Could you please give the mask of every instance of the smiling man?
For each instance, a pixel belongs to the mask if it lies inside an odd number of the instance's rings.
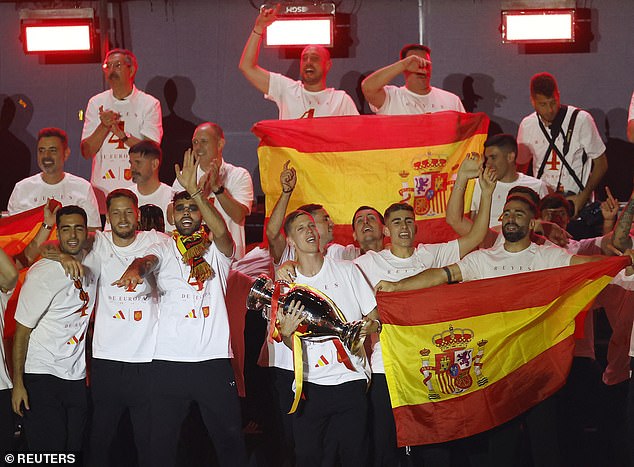
[[[258,59],[262,37],[266,30],[277,18],[279,6],[274,9],[262,9],[248,38],[238,67],[250,83],[270,100],[277,104],[279,111],[279,119],[290,119],[329,116],[358,115],[358,111],[353,101],[346,92],[326,87],[326,78],[332,64],[328,50],[322,46],[312,45],[308,46],[302,51],[300,59],[300,81],[295,81],[283,75],[265,70],[258,65]]]
[[[18,182],[15,186],[8,203],[9,214],[13,215],[43,205],[50,199],[55,199],[63,205],[79,205],[87,214],[89,228],[96,229],[101,227],[96,197],[91,185],[86,180],[64,171],[64,165],[70,154],[66,132],[58,128],[51,127],[41,129],[38,134],[37,153],[37,161],[41,172]],[[52,225],[47,225],[47,228],[52,229]]]
[[[13,350],[13,387],[12,402],[14,412],[23,417],[28,448],[33,451],[81,451],[88,409],[86,387],[85,338],[95,300],[99,270],[92,257],[84,259],[82,248],[87,237],[86,214],[82,208],[70,204],[58,210],[56,216],[60,251],[84,263],[84,276],[80,279],[69,278],[59,262],[43,258],[30,268],[20,294],[16,314],[16,327]]]
[[[431,49],[424,45],[410,44],[403,47],[400,53],[400,60],[374,72],[364,79],[362,83],[362,91],[372,110],[379,115],[423,114],[449,110],[466,112],[459,97],[447,91],[434,87],[430,84],[432,72]],[[397,87],[388,84],[401,73],[405,76],[405,86]]]

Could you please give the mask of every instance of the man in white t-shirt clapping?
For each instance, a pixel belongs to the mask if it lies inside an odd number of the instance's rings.
[[[274,9],[262,9],[248,38],[238,67],[250,83],[270,100],[277,104],[279,111],[279,120],[331,116],[358,115],[358,110],[349,95],[344,91],[326,87],[326,81],[327,75],[332,65],[330,54],[325,47],[317,45],[309,45],[302,51],[300,59],[300,81],[295,81],[283,75],[266,70],[258,65],[258,59],[262,37],[266,30],[277,18],[279,6]]]
[[[36,451],[81,451],[88,410],[86,385],[85,338],[94,304],[99,270],[90,257],[84,260],[83,246],[87,236],[87,215],[79,206],[69,205],[57,210],[57,225],[60,251],[84,263],[84,274],[82,278],[75,279],[68,277],[60,263],[49,259],[41,259],[30,268],[20,294],[16,314],[16,327],[13,349],[13,379],[14,383],[12,402],[14,412],[24,418],[25,433],[29,450]]]
[[[407,115],[432,113],[451,110],[461,112],[466,112],[459,97],[454,94],[430,85],[432,71],[431,50],[428,46],[417,44],[410,44],[403,47],[400,53],[400,60],[376,71],[364,79],[362,83],[362,91],[372,110],[379,115]],[[399,87],[388,84],[401,73],[405,76],[405,86]]]
[[[179,433],[191,401],[197,402],[202,418],[213,441],[220,465],[246,466],[246,453],[242,436],[240,410],[234,375],[230,362],[232,356],[225,296],[227,279],[234,251],[232,236],[219,212],[198,187],[196,177],[198,165],[192,151],[186,151],[182,172],[177,171],[177,179],[186,190],[176,194],[174,198],[174,219],[177,232],[173,240],[150,248],[146,256],[136,259],[115,284],[131,290],[154,272],[161,295],[157,342],[151,371],[152,389],[152,425],[151,445],[153,465],[175,465]],[[203,219],[209,230],[202,226]]]

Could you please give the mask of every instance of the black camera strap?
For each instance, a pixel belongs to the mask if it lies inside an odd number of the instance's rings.
[[[576,119],[580,109],[573,110],[565,136],[561,127],[567,111],[567,106],[561,106],[559,111],[551,126],[552,137],[543,124],[538,114],[536,114],[539,126],[549,144],[536,177],[540,180],[543,175],[548,158],[552,150],[560,160],[575,182],[581,192],[585,187],[579,178],[568,162],[565,157],[569,150]],[[560,133],[564,140],[563,152],[556,146],[555,142]],[[559,180],[561,180],[561,170]]]

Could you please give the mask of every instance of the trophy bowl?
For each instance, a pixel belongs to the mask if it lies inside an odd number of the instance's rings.
[[[365,321],[346,322],[345,317],[333,301],[321,292],[306,285],[296,285],[290,286],[285,282],[279,281],[275,283],[267,275],[260,275],[251,288],[247,298],[247,308],[258,311],[271,306],[276,287],[281,287],[277,298],[278,312],[286,313],[292,301],[299,302],[304,306],[303,318],[299,328],[305,333],[305,337],[312,337],[329,336],[338,337],[349,350],[355,354],[364,343],[360,333]],[[282,286],[286,290],[282,294]]]

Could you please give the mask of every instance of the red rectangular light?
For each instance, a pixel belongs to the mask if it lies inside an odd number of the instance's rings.
[[[280,18],[266,28],[265,42],[265,46],[269,47],[292,46],[321,45],[325,47],[333,47],[333,30],[334,16],[330,16],[316,17],[312,16],[310,17]]]
[[[502,11],[502,43],[541,43],[574,42],[575,9],[551,9],[549,10],[510,10]]]
[[[24,48],[26,53],[87,52],[92,51],[92,37],[91,24],[87,23],[77,24],[43,23],[38,24],[23,24],[23,32]]]

